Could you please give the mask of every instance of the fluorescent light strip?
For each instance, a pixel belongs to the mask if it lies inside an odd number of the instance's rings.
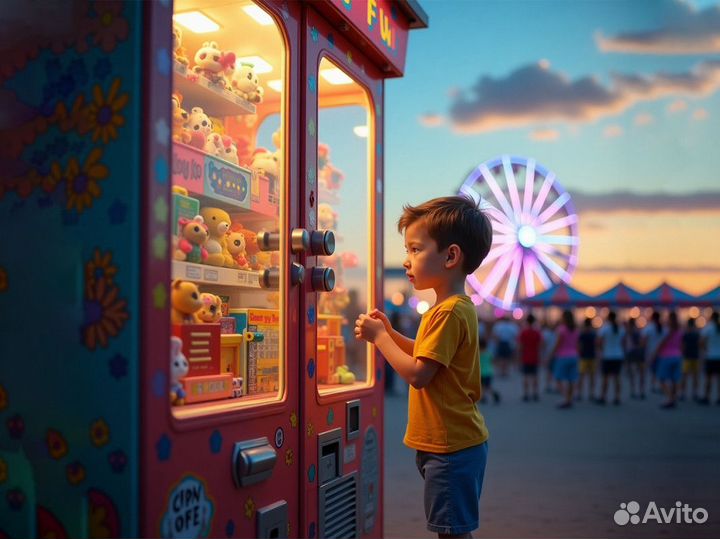
[[[368,136],[368,127],[369,126],[365,125],[354,126],[353,131],[355,135],[361,138],[367,138]]]
[[[282,90],[282,82],[280,79],[277,79],[273,80],[267,81],[267,86],[277,92],[281,92]]]
[[[252,64],[254,66],[254,70],[255,74],[259,74],[271,72],[273,69],[272,65],[262,58],[258,56],[249,56],[247,57],[237,58],[236,63],[236,68],[238,68],[244,63]]]
[[[178,23],[195,33],[199,34],[215,32],[220,29],[220,25],[208,17],[203,13],[199,11],[190,11],[173,15],[173,19]]]
[[[320,75],[329,83],[335,85],[344,85],[351,84],[355,81],[338,68],[332,68],[320,71]]]
[[[261,26],[267,26],[273,24],[273,20],[272,17],[258,6],[254,5],[249,5],[242,8],[243,10]]]

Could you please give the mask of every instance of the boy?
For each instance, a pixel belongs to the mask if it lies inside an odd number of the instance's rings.
[[[428,529],[442,538],[469,537],[479,523],[478,507],[487,455],[488,431],[476,405],[481,396],[477,317],[473,303],[464,293],[466,276],[476,269],[488,253],[492,242],[492,228],[489,220],[469,198],[457,196],[434,199],[415,207],[406,205],[398,223],[398,231],[404,233],[407,255],[404,265],[408,278],[417,290],[433,289],[437,297],[436,304],[423,315],[415,340],[403,336],[391,326],[387,317],[377,309],[356,319],[355,336],[374,344],[402,378],[410,385],[408,401],[408,422],[404,443],[417,450],[416,463],[425,482],[424,501]]]

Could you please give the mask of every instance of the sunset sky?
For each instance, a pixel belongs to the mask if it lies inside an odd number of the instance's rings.
[[[593,294],[621,280],[645,291],[665,280],[696,294],[720,283],[720,6],[715,2],[654,0],[454,1],[422,0],[421,4],[430,17],[430,28],[411,32],[405,77],[386,83],[385,228],[385,266],[400,266],[404,256],[402,241],[394,226],[404,204],[455,193],[470,171],[484,161],[504,154],[531,157],[555,173],[562,186],[571,193],[580,218],[579,264],[571,285]]]

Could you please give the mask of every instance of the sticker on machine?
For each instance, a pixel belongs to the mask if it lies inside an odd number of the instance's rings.
[[[161,522],[161,537],[166,538],[193,538],[208,537],[211,529],[212,520],[214,513],[214,504],[207,492],[207,487],[205,481],[193,475],[187,475],[173,486],[167,497],[166,506]]]

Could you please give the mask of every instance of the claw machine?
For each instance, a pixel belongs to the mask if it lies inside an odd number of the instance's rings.
[[[14,4],[3,45],[7,61],[0,70],[0,101],[4,114],[1,130],[0,208],[5,228],[0,266],[0,358],[0,537],[382,537],[382,358],[351,335],[356,315],[382,303],[383,80],[403,74],[409,29],[427,26],[427,17],[414,0],[328,0],[313,2],[226,0]]]

